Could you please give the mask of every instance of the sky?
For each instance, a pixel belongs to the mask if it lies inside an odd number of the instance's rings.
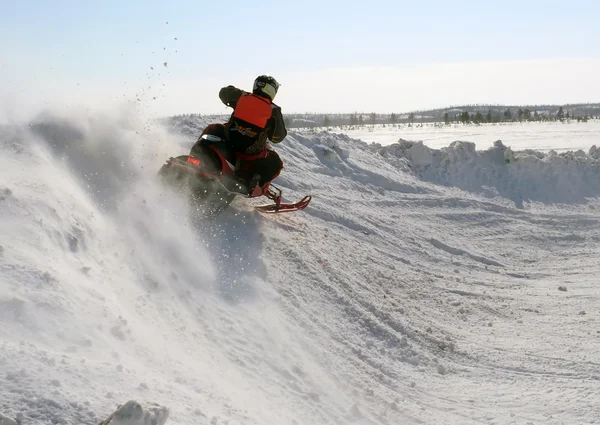
[[[184,113],[229,113],[217,97],[220,88],[231,83],[248,90],[257,74],[273,74],[282,84],[276,100],[285,112],[398,112],[471,103],[570,103],[600,101],[600,25],[600,3],[596,0],[566,1],[450,1],[430,0],[426,2],[374,0],[369,2],[313,0],[268,2],[183,0],[179,1],[128,0],[78,1],[0,0],[0,115],[15,115],[41,108],[108,108],[132,102],[145,111],[160,116]]]

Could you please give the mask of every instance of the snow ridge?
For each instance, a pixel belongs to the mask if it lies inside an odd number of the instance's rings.
[[[591,198],[600,196],[600,163],[598,151],[595,145],[586,153],[582,150],[557,153],[553,150],[547,153],[529,150],[514,152],[499,141],[495,142],[493,147],[483,151],[476,151],[474,143],[458,141],[445,148],[432,150],[421,142],[400,141],[396,144],[378,148],[378,153],[387,158],[403,158],[408,160],[415,176],[438,185],[453,186],[466,190],[475,191],[489,197],[501,196],[513,200],[520,206],[525,201],[549,203],[581,203]]]

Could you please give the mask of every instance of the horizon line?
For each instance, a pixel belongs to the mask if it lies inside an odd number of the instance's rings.
[[[481,107],[512,108],[545,107],[568,107],[591,106],[596,106],[600,107],[600,101],[594,102],[558,103],[504,104],[479,103],[471,104],[452,105],[448,106],[424,109],[418,109],[402,112],[396,112],[392,111],[384,112],[363,111],[341,112],[283,112],[284,115],[344,115],[361,114],[368,115],[374,113],[377,115],[391,115],[392,113],[401,115],[415,113],[421,113],[441,111],[453,109]],[[225,113],[180,113],[161,117],[166,118],[178,116],[194,115],[203,116],[225,116],[231,114],[227,112]]]

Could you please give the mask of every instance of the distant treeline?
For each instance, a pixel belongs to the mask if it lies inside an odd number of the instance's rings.
[[[537,122],[575,120],[579,122],[587,122],[590,118],[600,117],[600,104],[578,104],[561,106],[555,105],[515,106],[472,105],[433,110],[421,111],[400,114],[396,113],[382,114],[372,113],[330,114],[285,114],[286,127],[290,128],[352,126],[360,126],[368,124],[409,124],[433,122],[442,122],[446,124],[457,123],[470,124],[539,121]]]
[[[555,121],[571,121],[585,122],[593,118],[600,118],[600,102],[591,104],[545,105],[516,106],[508,105],[468,105],[404,113],[391,113],[385,114],[356,112],[352,113],[327,114],[307,113],[301,114],[284,112],[284,120],[288,128],[304,128],[354,126],[361,126],[369,124],[409,124],[436,123],[449,125],[454,123],[473,124],[536,121],[540,122]],[[187,114],[170,117],[162,120],[172,127],[184,128],[180,132],[192,134],[205,125],[212,122],[225,122],[230,115],[209,115]]]

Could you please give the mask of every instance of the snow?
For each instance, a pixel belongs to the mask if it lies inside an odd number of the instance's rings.
[[[144,408],[140,403],[133,400],[130,400],[117,408],[116,410],[100,423],[100,425],[163,425],[166,423],[169,413],[165,407],[157,405],[153,405],[149,408],[144,409]]]
[[[423,180],[446,186],[456,187],[484,194],[489,197],[501,196],[513,200],[519,206],[524,199],[532,201],[570,203],[584,201],[588,198],[600,196],[598,183],[600,176],[600,163],[595,146],[590,149],[588,154],[582,151],[557,153],[556,151],[544,152],[529,150],[514,152],[500,141],[495,142],[494,147],[481,151],[476,151],[475,144],[470,142],[454,142],[447,147],[438,150],[429,148],[421,142],[403,142],[380,148],[377,153],[387,157],[408,159],[413,172]]]
[[[591,120],[585,123],[573,121],[555,122],[534,122],[487,124],[475,125],[451,124],[447,126],[442,123],[415,123],[412,127],[407,124],[387,125],[368,125],[347,129],[331,128],[332,133],[342,133],[369,143],[378,143],[385,145],[396,143],[401,139],[413,141],[421,141],[430,148],[442,148],[449,145],[455,141],[468,141],[476,144],[478,149],[486,149],[493,146],[495,141],[500,140],[506,145],[515,150],[531,149],[541,151],[553,150],[558,151],[577,150],[581,149],[587,151],[594,145],[600,145],[600,120]]]
[[[266,217],[250,208],[261,201],[239,199],[213,223],[192,223],[185,201],[153,178],[167,156],[186,152],[196,137],[173,133],[119,110],[114,116],[45,116],[35,125],[0,128],[0,414],[1,425],[19,423],[204,424],[536,424],[595,423],[600,345],[598,295],[600,225],[600,167],[597,149],[588,146],[581,152],[524,151],[491,132],[494,143],[478,151],[469,140],[438,146],[409,141],[381,146],[330,133],[293,132],[277,148],[286,165],[277,182],[289,201],[312,193],[313,203],[303,212]],[[564,132],[577,127],[557,125],[546,137],[547,146],[564,146]]]

